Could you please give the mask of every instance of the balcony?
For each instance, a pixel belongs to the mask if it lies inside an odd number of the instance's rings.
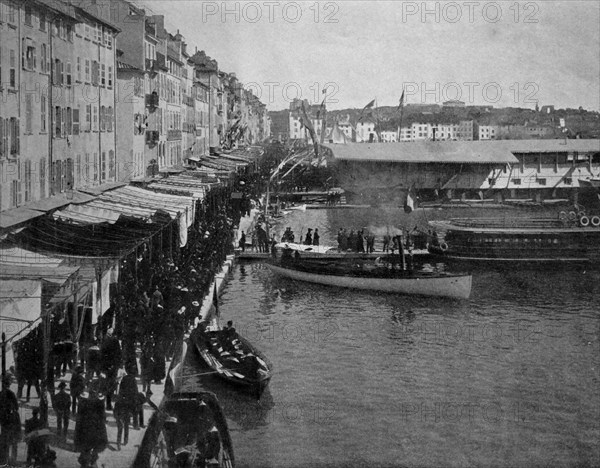
[[[168,130],[167,136],[167,140],[170,141],[177,140],[181,140],[182,138],[182,131],[180,130]]]
[[[160,135],[158,131],[152,130],[154,131],[146,131],[146,143],[151,146],[154,146],[159,140],[159,135]]]
[[[158,94],[147,94],[146,97],[146,107],[152,108],[153,109],[158,107],[159,105],[159,98]]]

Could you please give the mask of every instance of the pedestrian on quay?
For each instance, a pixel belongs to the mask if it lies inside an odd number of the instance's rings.
[[[338,231],[337,235],[338,251],[342,251],[343,237],[343,228],[340,227]]]
[[[159,304],[162,305],[164,304],[164,298],[162,293],[160,290],[158,285],[156,285],[154,291],[152,295],[152,303],[155,305]]]
[[[304,242],[304,245],[312,245],[312,229],[310,228],[308,228],[307,234],[306,234]]]
[[[121,366],[122,354],[119,340],[113,336],[113,330],[112,328],[107,331],[107,335],[102,343],[100,348],[102,369],[106,376],[107,385],[106,388],[106,408],[111,411],[112,408],[112,396],[117,384],[117,376],[118,370]],[[158,301],[158,297],[153,293],[153,301]],[[156,292],[160,293],[157,286]]]
[[[0,392],[0,463],[12,465],[16,463],[17,457],[18,443],[21,437],[21,423],[19,413],[19,407],[17,397],[10,388],[10,379],[5,375],[2,379],[2,389]]]
[[[75,450],[81,453],[78,460],[81,466],[94,466],[100,453],[105,449],[108,444],[108,440],[106,427],[105,408],[104,402],[95,389],[91,388],[89,393],[83,393],[81,397],[76,421],[74,441]]]
[[[367,251],[367,253],[374,253],[375,235],[372,233],[368,233],[366,237]]]
[[[59,391],[54,395],[52,403],[57,417],[57,434],[60,439],[65,440],[67,439],[68,430],[71,406],[71,398],[69,394],[65,392],[66,384],[64,381],[59,383],[58,387]]]
[[[121,439],[123,445],[128,445],[129,425],[132,413],[127,401],[122,395],[118,395],[115,402],[113,415],[117,425],[117,447],[119,451],[121,447]]]
[[[74,416],[77,412],[77,407],[78,399],[84,390],[85,388],[85,379],[83,374],[83,370],[82,366],[76,366],[72,375],[70,382],[70,391],[72,403],[71,412]]]
[[[100,375],[102,366],[101,360],[101,356],[100,347],[95,339],[91,342],[91,346],[87,349],[86,356],[87,379],[91,380]]]
[[[138,392],[136,397],[134,415],[134,421],[136,417],[140,428],[145,428],[144,417],[144,413],[143,406],[146,401],[146,395],[142,392]]]
[[[364,243],[363,230],[358,230],[356,236],[356,252],[360,253],[364,253],[365,252],[364,247]]]
[[[152,353],[152,344],[150,339],[144,339],[141,346],[141,355],[140,359],[141,375],[142,391],[146,393],[151,391],[152,376],[153,372],[154,363]]]
[[[245,252],[246,236],[243,230],[242,232],[238,243],[240,250],[241,248],[242,252]]]
[[[122,403],[133,417],[133,425],[134,429],[139,429],[139,425],[137,419],[137,415],[135,412],[137,397],[139,393],[135,376],[131,373],[128,372],[121,380],[119,387],[118,395],[122,402]]]
[[[319,246],[320,240],[320,236],[318,230],[318,228],[315,228],[314,232],[312,245],[317,246]]]
[[[32,409],[32,418],[25,420],[25,433],[27,440],[27,455],[26,462],[28,467],[32,462],[40,460],[45,456],[47,439],[43,436],[37,436],[33,433],[44,428],[44,424],[40,417],[40,410],[38,406]]]
[[[383,237],[383,252],[387,253],[389,252],[391,237],[387,232]]]

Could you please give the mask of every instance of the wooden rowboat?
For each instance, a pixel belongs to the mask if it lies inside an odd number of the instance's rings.
[[[268,268],[277,274],[291,279],[325,285],[346,288],[412,295],[467,299],[471,294],[472,278],[471,274],[396,270],[391,269],[386,266],[360,265],[355,268],[350,265],[337,266],[330,267],[312,262],[305,262],[300,261],[279,264],[267,263]]]
[[[223,336],[224,330],[209,331],[198,328],[192,332],[190,337],[204,363],[220,378],[243,389],[259,398],[267,386],[272,376],[272,365],[265,356],[248,341],[236,332],[234,336]]]

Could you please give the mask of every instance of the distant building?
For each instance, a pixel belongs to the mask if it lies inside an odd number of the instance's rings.
[[[499,130],[498,126],[490,125],[480,125],[478,131],[478,140],[493,140],[497,139],[498,134]]]
[[[399,141],[403,142],[407,142],[412,141],[412,128],[410,127],[401,127],[400,132]]]
[[[459,123],[456,138],[461,141],[470,141],[474,140],[476,135],[475,131],[477,127],[473,120],[461,120]]]
[[[411,141],[415,141],[424,140],[430,139],[431,129],[431,124],[427,123],[414,122],[411,126]]]
[[[398,140],[398,131],[386,130],[380,132],[381,138],[381,142],[388,143],[397,142]]]
[[[544,114],[549,114],[554,112],[555,110],[554,105],[543,105],[540,110],[541,113]]]
[[[443,107],[465,107],[465,102],[458,100],[451,100],[443,102]]]
[[[375,131],[375,123],[370,121],[364,121],[356,123],[356,141],[360,143],[369,142],[374,142],[378,141],[378,137]]]

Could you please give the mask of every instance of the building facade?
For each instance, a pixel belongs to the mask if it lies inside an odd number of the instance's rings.
[[[119,30],[115,25],[90,11],[84,3],[42,0],[23,3],[3,1],[0,5],[0,78],[2,98],[0,113],[0,167],[3,179],[0,200],[0,210],[10,209],[51,196],[116,180],[118,171],[116,155],[115,121],[116,103],[115,97],[116,79],[115,36]]]

